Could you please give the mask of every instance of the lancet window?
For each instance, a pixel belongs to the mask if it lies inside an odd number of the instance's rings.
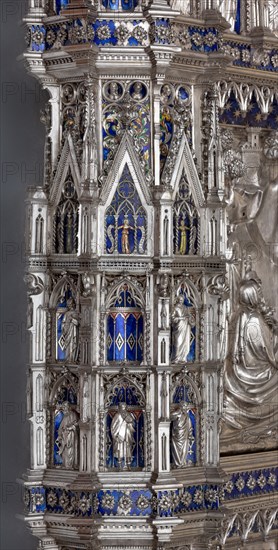
[[[124,283],[118,288],[110,307],[107,317],[107,360],[113,362],[124,362],[122,361],[142,363],[143,359],[144,337],[144,317],[142,308],[140,302],[135,294],[131,285]]]
[[[199,217],[189,186],[188,182],[184,174],[183,175],[178,190],[174,204],[173,213],[173,228],[174,234],[173,238],[174,244],[174,253],[180,255],[197,254],[199,249],[199,235],[200,231],[199,224]]]
[[[40,213],[36,218],[35,225],[35,253],[43,253],[43,240],[44,222],[43,218]]]
[[[147,220],[146,213],[132,179],[128,166],[125,167],[111,204],[107,209],[105,215],[106,252],[110,254],[142,254],[146,252],[146,242]]]
[[[56,253],[63,254],[77,254],[78,244],[77,233],[78,231],[79,203],[77,199],[77,195],[71,176],[69,175],[64,185],[61,198],[56,210],[54,221],[54,248]]]

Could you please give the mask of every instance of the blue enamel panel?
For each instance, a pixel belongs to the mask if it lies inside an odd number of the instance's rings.
[[[55,414],[54,425],[54,464],[57,465],[62,465],[63,463],[62,457],[60,456],[59,452],[59,448],[57,442],[58,434],[60,425],[64,416],[64,414],[62,411],[58,411],[56,415]]]

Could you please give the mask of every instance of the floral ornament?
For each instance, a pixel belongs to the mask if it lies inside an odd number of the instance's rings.
[[[64,492],[60,495],[59,500],[59,506],[66,510],[69,504],[69,498],[65,492]]]
[[[31,43],[31,30],[32,29],[28,28],[25,34],[25,37],[24,38],[27,45],[29,47]]]
[[[70,28],[68,33],[69,39],[73,45],[81,42],[85,39],[86,35],[86,33],[84,27],[78,25]]]
[[[231,50],[231,54],[234,59],[239,60],[241,56],[241,53],[239,49],[235,47],[234,46]]]
[[[77,501],[75,497],[73,495],[70,500],[70,503],[68,504],[67,511],[68,513],[72,513],[75,512],[77,504]]]
[[[256,481],[254,477],[250,475],[246,483],[246,485],[248,488],[248,489],[252,490],[254,489],[256,485]]]
[[[277,68],[278,66],[278,54],[276,54],[271,57],[271,62],[274,68]]]
[[[192,500],[192,496],[189,491],[185,491],[181,497],[180,502],[186,507],[187,507],[191,504]]]
[[[47,497],[47,503],[50,507],[54,508],[58,501],[58,500],[57,496],[55,492],[51,490],[48,494]]]
[[[139,510],[143,512],[144,511],[149,507],[150,503],[150,501],[144,495],[140,495],[138,499],[137,500],[136,505]]]
[[[235,483],[235,485],[239,492],[240,492],[244,489],[245,485],[245,481],[244,481],[243,477],[239,477]]]
[[[45,35],[44,34],[42,31],[38,30],[37,30],[32,33],[32,42],[33,42],[38,45],[39,45],[43,44]]]
[[[48,29],[46,33],[46,43],[50,46],[54,44],[56,37],[55,33],[53,29]]]
[[[88,25],[87,30],[87,35],[88,41],[93,41],[95,36],[95,32],[93,27],[92,25]]]
[[[221,487],[219,490],[219,502],[222,503],[224,502],[225,498],[225,492],[224,487]]]
[[[262,473],[257,480],[257,483],[262,490],[265,486],[267,482],[266,478]]]
[[[115,502],[115,500],[113,496],[111,494],[107,493],[102,496],[101,503],[102,507],[107,509],[112,510],[114,506]]]
[[[118,38],[118,42],[121,44],[123,44],[127,39],[129,35],[129,32],[125,24],[121,23],[116,29],[114,35]]]
[[[277,478],[275,474],[274,473],[270,473],[269,477],[267,481],[268,484],[272,486],[275,486],[277,481]]]
[[[205,499],[211,504],[217,502],[218,498],[218,494],[217,490],[213,489],[209,489],[205,491]]]
[[[194,492],[193,501],[194,503],[198,505],[202,504],[203,502],[204,494],[203,496],[203,491],[199,489],[198,489]]]
[[[180,502],[180,498],[178,494],[174,493],[172,496],[172,505],[173,509],[176,509],[178,506]]]
[[[177,28],[176,26],[176,30],[175,34],[178,45],[179,44],[185,49],[191,49],[191,38],[187,28]]]
[[[156,43],[160,43],[165,44],[171,43],[173,36],[171,29],[169,26],[156,24],[157,25],[153,25],[151,29],[151,33],[150,33],[152,38]]]
[[[263,55],[261,59],[261,64],[262,66],[266,66],[270,64],[270,59],[268,54],[266,53],[264,54]]]
[[[211,32],[208,32],[204,37],[203,42],[204,40],[204,44],[210,47],[217,43],[217,38],[215,34]]]
[[[26,508],[29,508],[31,500],[30,497],[30,491],[26,489],[25,488],[24,494],[23,501]]]
[[[66,39],[67,35],[66,28],[65,26],[61,26],[57,33],[57,39],[60,44],[63,45]]]
[[[234,484],[230,479],[225,485],[225,491],[230,494],[231,494],[234,488]]]
[[[141,44],[143,44],[147,41],[148,35],[147,31],[139,25],[137,25],[134,29],[132,33],[133,38],[134,38]]]
[[[99,26],[96,32],[97,35],[100,40],[106,40],[110,38],[111,36],[111,32],[109,27],[107,24],[103,24]]]
[[[44,495],[42,493],[39,493],[35,494],[35,505],[39,506],[43,504],[44,502]]]
[[[191,36],[191,40],[195,46],[200,47],[203,43],[203,38],[201,34],[197,33],[193,33]]]
[[[232,47],[228,44],[223,44],[222,49],[222,53],[226,55],[231,55],[232,53]]]
[[[172,497],[169,495],[162,495],[162,496],[159,500],[159,506],[161,510],[167,511],[171,509],[172,507]]]
[[[245,62],[249,62],[251,58],[251,54],[249,50],[245,49],[244,48],[241,52],[242,61]]]
[[[132,505],[132,501],[128,494],[124,495],[119,499],[117,513],[126,515],[131,511]]]
[[[91,502],[90,498],[86,497],[86,495],[82,495],[84,496],[80,498],[78,503],[78,507],[79,511],[83,514],[85,514],[90,510],[91,506]]]

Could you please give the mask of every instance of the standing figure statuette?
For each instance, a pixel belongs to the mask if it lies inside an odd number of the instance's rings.
[[[78,467],[78,417],[77,413],[73,410],[72,411],[68,402],[64,402],[62,409],[64,415],[58,430],[58,434],[57,443],[59,450],[59,455],[61,455],[63,462],[63,466],[67,469],[72,469]]]
[[[111,425],[111,431],[113,443],[113,451],[114,457],[118,459],[119,465],[123,460],[124,464],[124,469],[127,469],[130,465],[132,461],[133,448],[134,442],[134,416],[127,410],[126,403],[120,403],[118,410],[113,419]]]
[[[195,322],[194,316],[184,304],[184,296],[179,294],[171,317],[172,321],[173,339],[173,352],[172,361],[175,363],[180,363],[185,362],[190,351],[191,327],[194,326]]]
[[[188,407],[186,403],[181,403],[177,409],[171,413],[172,428],[172,432],[171,447],[173,460],[176,467],[179,468],[186,466],[187,455],[189,448],[189,439],[191,435],[192,430],[191,421],[188,412]]]

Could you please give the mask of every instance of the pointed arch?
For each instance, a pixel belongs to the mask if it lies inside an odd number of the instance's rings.
[[[66,401],[73,405],[76,405],[78,401],[78,392],[79,388],[78,381],[78,377],[74,375],[70,372],[66,371],[55,382],[51,391],[49,400],[51,405],[59,407]]]
[[[73,297],[76,301],[76,290],[73,281],[69,275],[65,275],[60,279],[59,279],[57,283],[54,287],[50,297],[49,306],[50,309],[56,308],[58,303],[62,301],[68,297],[64,295],[68,292],[69,296]]]
[[[106,340],[107,360],[110,362],[121,362],[126,361],[142,363],[144,355],[144,333],[145,317],[144,304],[142,295],[138,294],[138,289],[128,280],[122,280],[118,285],[114,285],[113,289],[109,294],[107,301],[106,316]]]
[[[180,144],[170,181],[170,185],[174,192],[174,197],[176,196],[180,181],[184,173],[184,175],[189,183],[190,188],[196,208],[200,211],[200,208],[204,206],[205,198],[192,153],[188,143],[187,136],[183,134]],[[167,163],[164,170],[165,172],[167,169]],[[164,171],[163,173],[163,180],[164,178]]]
[[[133,254],[148,255],[152,254],[153,248],[152,230],[153,226],[153,209],[151,201],[151,194],[130,136],[126,133],[123,137],[108,176],[103,186],[100,199],[101,203],[99,209],[99,239],[101,251],[107,254]],[[102,219],[106,219],[105,230],[104,232]]]
[[[200,249],[200,217],[193,198],[188,180],[183,169],[181,178],[177,190],[173,207],[173,249],[175,254],[186,255],[190,254],[194,255],[199,253]]]
[[[69,170],[61,193],[60,200],[55,210],[55,213],[53,221],[53,242],[54,252],[60,254],[77,254],[78,248],[78,237],[79,215],[79,204],[75,187],[70,170]]]
[[[69,172],[70,172],[74,186],[75,187],[78,199],[79,199],[81,192],[81,175],[78,163],[74,144],[72,138],[70,134],[68,134],[65,140],[58,163],[55,175],[53,179],[53,183],[51,187],[49,199],[51,205],[56,206],[60,199],[65,182]]]

